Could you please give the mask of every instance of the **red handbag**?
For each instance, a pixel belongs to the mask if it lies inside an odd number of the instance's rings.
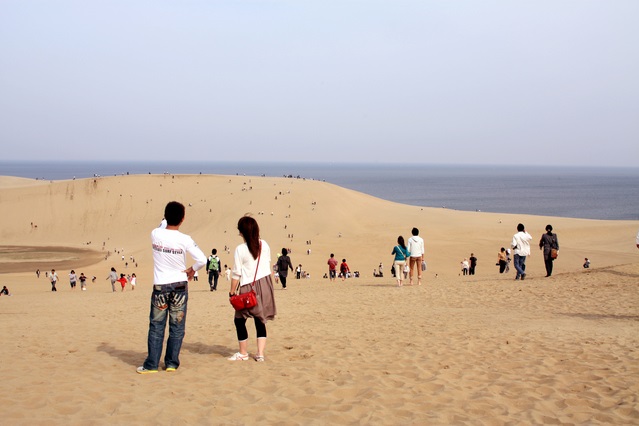
[[[253,308],[257,305],[257,296],[254,290],[254,285],[258,269],[261,256],[261,243],[260,246],[260,254],[258,258],[254,280],[251,284],[252,288],[249,292],[241,294],[235,294],[230,297],[230,302],[234,309],[237,311]]]
[[[238,311],[251,308],[257,305],[257,299],[255,291],[251,290],[252,291],[242,294],[236,294],[230,297],[230,302],[234,309]]]

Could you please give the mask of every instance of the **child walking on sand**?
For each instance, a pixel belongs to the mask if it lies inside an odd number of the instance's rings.
[[[347,277],[347,275],[350,271],[348,264],[346,263],[346,259],[342,259],[342,262],[340,266],[340,270],[342,277],[342,281],[344,281]]]
[[[82,291],[86,291],[86,281],[87,277],[83,274],[85,273],[81,273],[79,278],[80,282],[81,288]]]
[[[125,274],[121,273],[120,276],[120,278],[116,281],[120,282],[121,286],[121,291],[124,292],[127,281]]]

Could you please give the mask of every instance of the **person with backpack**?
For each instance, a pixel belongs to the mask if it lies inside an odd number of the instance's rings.
[[[213,248],[211,256],[208,258],[207,262],[208,280],[210,288],[210,291],[217,291],[217,285],[219,276],[220,268],[220,260],[217,254],[217,249]]]

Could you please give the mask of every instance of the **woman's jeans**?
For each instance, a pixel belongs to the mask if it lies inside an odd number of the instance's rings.
[[[179,368],[179,354],[185,332],[185,324],[187,311],[188,293],[188,282],[184,281],[163,285],[154,285],[151,298],[150,319],[148,338],[148,356],[144,363],[144,368],[157,371],[162,351],[167,318],[169,322],[169,336],[164,360],[166,368]]]

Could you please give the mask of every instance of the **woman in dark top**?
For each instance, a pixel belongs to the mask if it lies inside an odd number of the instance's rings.
[[[546,277],[550,277],[552,274],[553,266],[553,262],[557,255],[559,247],[558,244],[557,235],[552,232],[553,228],[550,224],[545,227],[546,233],[540,238],[539,246],[543,251],[545,267],[547,273]]]
[[[277,261],[277,268],[281,283],[283,289],[286,289],[286,285],[288,269],[293,270],[292,264],[290,259],[288,255],[288,252],[286,248],[282,248],[281,255]]]

